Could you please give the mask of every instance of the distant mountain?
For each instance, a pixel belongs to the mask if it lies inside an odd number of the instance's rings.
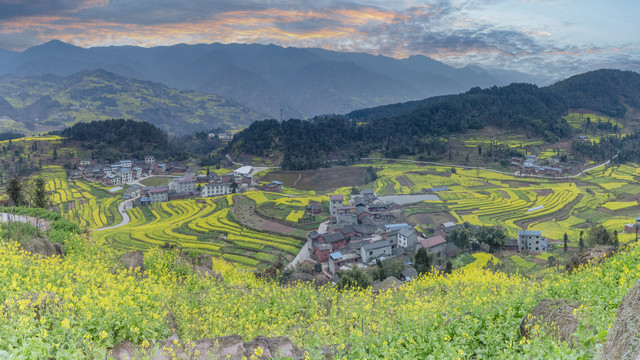
[[[82,48],[58,41],[51,41],[19,53],[0,53],[0,75],[35,76],[50,74],[68,76],[82,70],[103,69],[124,76],[162,83],[174,88],[212,93],[231,98],[259,112],[279,119],[281,109],[285,118],[306,117],[322,114],[343,113],[362,108],[420,99],[438,95],[461,93],[474,86],[484,87],[507,84],[516,81],[532,82],[532,76],[516,72],[489,71],[478,67],[454,68],[424,56],[413,56],[406,59],[398,59],[361,53],[338,52],[312,48],[285,48],[273,45],[219,44],[180,45],[146,48],[129,46]]]
[[[148,81],[136,80],[100,69],[96,70],[85,70],[68,76],[44,75],[25,78],[7,75],[0,78],[0,117],[7,117],[16,121],[0,121],[0,131],[40,132],[58,129],[80,122],[113,118],[127,118],[147,121],[171,133],[179,134],[216,128],[237,128],[246,126],[256,120],[265,118],[266,115],[257,113],[235,102],[219,96],[192,91],[183,91],[171,89],[164,85]],[[85,52],[76,48],[72,52]]]
[[[463,94],[439,97],[354,111],[344,116],[326,116],[313,118],[309,121],[292,120],[281,122],[270,120],[255,122],[248,128],[237,134],[226,150],[234,155],[269,156],[281,163],[283,168],[293,170],[311,169],[328,165],[330,160],[351,159],[365,156],[373,151],[392,158],[404,155],[433,160],[442,160],[447,153],[450,161],[449,134],[474,136],[478,130],[487,128],[538,139],[553,143],[576,135],[576,130],[562,117],[573,111],[602,114],[616,118],[631,129],[638,129],[638,119],[633,117],[640,111],[640,74],[631,71],[609,70],[598,70],[572,77],[547,87],[520,83],[486,89],[474,88]],[[520,155],[517,149],[507,148],[494,152],[507,162],[510,156]],[[640,159],[640,153],[635,149],[636,158],[626,153],[625,159]],[[612,132],[617,131],[610,122]]]

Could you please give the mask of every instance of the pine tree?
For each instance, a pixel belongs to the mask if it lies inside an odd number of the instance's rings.
[[[579,246],[580,250],[584,249],[585,245],[584,247],[583,232],[584,231],[580,231],[579,244]]]
[[[421,274],[423,274],[427,273],[431,271],[431,260],[427,251],[425,248],[420,248],[417,252],[415,256],[415,267],[417,271]]]
[[[45,209],[48,208],[48,196],[45,188],[45,184],[44,180],[40,177],[35,179],[34,200],[34,204],[36,207]]]
[[[17,175],[13,175],[10,179],[6,189],[8,195],[10,199],[13,206],[21,206],[25,204],[25,200],[24,197],[22,184],[20,180]]]
[[[445,272],[446,274],[450,274],[452,272],[453,268],[452,262],[449,259],[446,264]]]
[[[564,252],[566,253],[568,250],[568,236],[566,232],[564,234]]]

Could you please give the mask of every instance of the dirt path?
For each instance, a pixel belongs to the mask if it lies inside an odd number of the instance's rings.
[[[293,184],[292,187],[295,187],[301,179],[302,178],[302,174],[300,173],[298,173],[298,177]]]

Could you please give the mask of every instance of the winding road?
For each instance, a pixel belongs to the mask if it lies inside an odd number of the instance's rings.
[[[136,199],[134,197],[133,199],[129,199],[121,202],[118,207],[118,210],[122,217],[122,221],[119,224],[111,226],[94,229],[92,230],[94,231],[98,231],[112,229],[120,227],[126,225],[130,222],[130,218],[129,216],[124,209],[125,209],[125,204],[128,202],[132,202]]]

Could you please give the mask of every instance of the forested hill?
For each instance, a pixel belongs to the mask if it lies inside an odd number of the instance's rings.
[[[445,137],[449,134],[464,133],[490,126],[506,129],[552,142],[572,135],[572,129],[562,117],[572,109],[581,108],[617,117],[624,117],[628,107],[640,108],[640,75],[634,72],[613,70],[599,70],[575,76],[545,88],[527,84],[513,84],[503,87],[494,87],[486,89],[474,88],[463,94],[409,103],[386,106],[356,112],[343,116],[326,116],[313,118],[309,121],[291,120],[280,122],[269,120],[257,122],[237,135],[227,149],[230,153],[269,157],[281,159],[282,168],[295,170],[322,167],[333,158],[347,159],[364,156],[375,150],[389,157],[424,154],[426,158],[437,160],[447,149]]]
[[[121,119],[110,119],[102,121],[94,121],[87,123],[78,123],[62,131],[60,135],[64,137],[66,142],[74,142],[74,145],[91,151],[91,158],[111,162],[128,158],[142,158],[146,155],[156,155],[159,159],[178,158],[183,158],[187,157],[178,145],[170,141],[166,133],[152,124],[146,122]]]
[[[264,119],[266,115],[259,114],[233,101],[216,95],[172,89],[162,84],[118,75],[104,70],[86,70],[64,77],[49,75],[26,77],[4,76],[0,78],[0,117],[7,117],[13,120],[0,122],[0,131],[16,131],[24,133],[34,133],[60,129],[78,122],[116,118],[128,118],[149,122],[172,134],[184,134],[200,130],[216,128],[241,128],[258,119]]]

